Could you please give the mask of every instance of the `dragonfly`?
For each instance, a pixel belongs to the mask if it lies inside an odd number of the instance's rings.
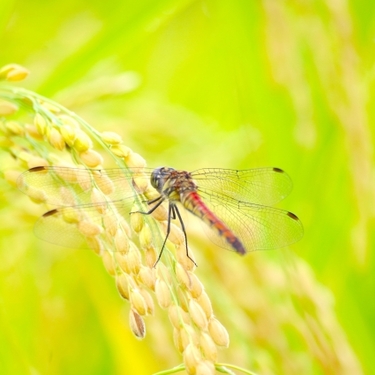
[[[18,183],[19,189],[29,195],[33,195],[58,207],[45,213],[36,223],[34,231],[39,238],[52,243],[68,247],[79,247],[87,243],[88,233],[81,230],[79,225],[84,219],[103,227],[108,217],[123,217],[127,214],[139,213],[143,215],[150,215],[167,201],[167,226],[165,236],[155,266],[161,257],[171,230],[171,220],[178,220],[183,233],[187,257],[195,263],[189,255],[186,230],[180,210],[181,206],[204,222],[208,235],[216,245],[243,255],[251,251],[273,249],[289,246],[303,237],[303,226],[298,217],[291,212],[272,206],[286,197],[292,189],[292,182],[288,174],[281,169],[273,167],[241,170],[214,168],[204,168],[190,172],[169,167],[143,168],[86,169],[56,166],[42,166],[32,168],[21,174]],[[135,200],[146,193],[149,184],[157,192],[153,198],[140,200],[141,204],[145,203],[145,209],[132,209]],[[99,197],[93,200],[93,192],[100,192]]]

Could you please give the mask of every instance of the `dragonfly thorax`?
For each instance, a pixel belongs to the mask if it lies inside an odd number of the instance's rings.
[[[172,168],[166,167],[161,167],[154,170],[151,175],[151,183],[154,188],[162,195],[171,200],[182,200],[183,196],[193,191],[196,191],[197,187],[192,178],[189,172],[183,171],[178,171]]]

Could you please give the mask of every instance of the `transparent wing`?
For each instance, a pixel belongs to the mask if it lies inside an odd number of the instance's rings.
[[[23,192],[36,200],[47,202],[57,206],[71,206],[81,204],[89,204],[96,200],[103,201],[111,200],[116,201],[131,196],[142,193],[148,189],[150,169],[117,169],[99,170],[52,166],[53,167],[39,167],[33,168],[23,173],[18,180],[18,188]]]
[[[149,187],[150,175],[153,169],[147,168],[111,169],[99,170],[52,166],[53,167],[37,167],[24,172],[19,179],[18,184],[19,189],[27,194],[55,205],[69,205],[90,203],[92,191],[95,187],[111,200],[118,200],[136,193],[141,193]],[[221,195],[242,201],[268,205],[273,205],[286,197],[292,189],[292,182],[288,175],[279,168],[264,168],[244,170],[236,170],[208,168],[194,171],[191,174],[200,189],[210,190],[215,195]]]
[[[301,239],[303,235],[303,227],[301,222],[293,213],[283,210],[247,202],[240,202],[230,197],[223,198],[223,195],[219,198],[215,197],[211,192],[201,191],[200,194],[206,206],[224,223],[228,226],[243,244],[247,252],[257,250],[261,250],[281,248],[292,244]],[[218,234],[214,227],[206,231],[210,239],[216,244],[221,247],[231,250],[233,249],[226,240],[224,236]]]
[[[128,236],[132,235],[128,224],[130,212],[136,210],[147,211],[146,199],[139,195],[144,193],[149,188],[149,177],[150,169],[118,169],[98,170],[51,166],[53,167],[39,167],[33,168],[23,173],[18,180],[19,189],[36,201],[49,203],[59,207],[44,214],[35,225],[34,230],[37,237],[51,243],[70,248],[95,248],[98,243],[112,244],[116,235],[117,236],[126,228]],[[144,220],[151,226],[156,234],[155,225],[152,220],[145,216]]]
[[[101,243],[112,244],[116,236],[121,231],[130,234],[129,226],[123,218],[131,212],[132,201],[129,199],[115,202],[98,204],[91,205],[91,204],[66,207],[62,207],[49,211],[39,218],[34,227],[34,231],[37,237],[45,241],[65,247],[76,248],[92,248],[96,244]]]
[[[104,249],[122,252],[127,252],[129,245],[129,240],[132,236],[132,232],[128,223],[130,216],[130,212],[134,212],[134,200],[130,198],[124,200],[66,207],[61,207],[49,211],[39,218],[34,227],[35,235],[39,238],[50,243],[69,248],[82,248],[93,249],[97,251]],[[153,246],[159,250],[164,239],[156,222],[147,215],[142,215],[142,219],[152,232],[151,242],[144,245]],[[147,211],[147,204],[144,203],[143,211]]]
[[[243,170],[219,169],[212,168],[200,169],[190,173],[198,186],[198,191],[202,190],[209,191],[215,196],[220,196],[232,198],[239,201],[265,205],[272,205],[284,199],[292,190],[292,182],[289,176],[282,170],[278,168],[263,168]]]

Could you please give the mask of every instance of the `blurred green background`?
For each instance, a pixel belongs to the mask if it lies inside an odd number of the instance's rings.
[[[58,101],[80,115],[98,130],[114,130],[123,136],[125,144],[146,158],[149,166],[169,165],[189,170],[202,167],[245,168],[276,166],[286,170],[294,181],[294,191],[281,206],[298,214],[305,226],[305,238],[290,249],[267,255],[284,267],[291,251],[309,265],[317,282],[332,299],[335,318],[344,335],[337,340],[347,340],[353,353],[341,352],[338,356],[353,356],[353,362],[361,364],[364,373],[374,373],[373,356],[375,352],[375,262],[373,251],[375,245],[374,110],[375,3],[364,1],[196,1],[176,0],[142,1],[17,1],[1,0],[0,5],[0,65],[19,63],[31,70],[30,78],[20,85]],[[166,318],[150,317],[147,321],[148,336],[140,343],[130,333],[127,320],[128,305],[119,298],[112,280],[92,253],[50,247],[34,238],[31,226],[42,209],[1,180],[0,299],[0,366],[5,374],[148,374],[180,363]],[[264,254],[249,254],[245,261],[228,252],[218,250],[210,256],[221,257],[221,264],[240,262],[248,265]],[[209,281],[207,262],[196,248],[199,277]],[[244,274],[238,287],[245,296],[251,286]],[[213,301],[219,319],[230,313]],[[294,373],[277,366],[261,373]],[[238,364],[259,370],[244,362],[238,357]],[[310,373],[332,373],[322,368]],[[6,168],[6,156],[1,156],[2,167]],[[155,337],[169,345],[159,345]],[[274,309],[269,299],[267,309]]]

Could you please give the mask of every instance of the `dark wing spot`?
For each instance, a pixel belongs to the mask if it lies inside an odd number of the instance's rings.
[[[294,214],[291,212],[287,212],[287,215],[294,220],[299,221],[298,217]]]
[[[284,173],[284,171],[282,169],[275,167],[274,166],[273,171],[279,173]]]
[[[43,217],[46,217],[51,216],[57,213],[59,211],[56,209],[52,209],[54,210],[51,210],[43,214]]]
[[[31,168],[30,167],[29,172],[36,172],[46,170],[46,167],[42,166],[39,166]]]

